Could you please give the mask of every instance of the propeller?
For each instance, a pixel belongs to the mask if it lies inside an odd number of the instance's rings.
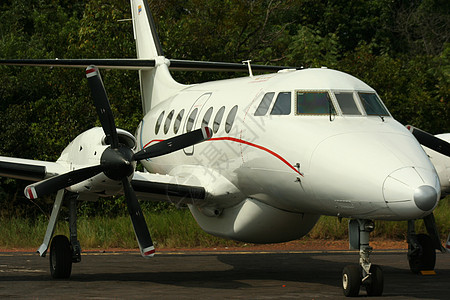
[[[437,137],[436,137],[429,133],[414,127],[410,125],[406,126],[415,137],[418,141],[421,144],[437,152],[447,156],[450,157],[450,144],[447,142]]]
[[[165,140],[150,146],[136,153],[126,146],[119,143],[118,134],[108,98],[98,69],[94,66],[89,66],[86,70],[86,76],[91,90],[94,103],[97,112],[104,132],[106,136],[106,143],[110,145],[102,154],[99,165],[86,167],[68,172],[39,182],[25,187],[25,196],[30,199],[34,199],[44,195],[53,193],[88,179],[102,172],[110,179],[122,182],[128,210],[133,226],[142,256],[146,257],[150,257],[154,255],[155,251],[151,237],[142,211],[135,193],[129,180],[134,171],[136,161],[142,160],[167,154],[204,141],[212,137],[212,132],[210,128],[206,127]]]

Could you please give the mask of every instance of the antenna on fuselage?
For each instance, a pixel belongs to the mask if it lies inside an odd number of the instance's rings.
[[[245,60],[247,61],[243,61],[241,62],[245,65],[246,63],[248,67],[249,75],[252,79],[253,77],[253,75],[250,62],[252,61],[250,60]]]

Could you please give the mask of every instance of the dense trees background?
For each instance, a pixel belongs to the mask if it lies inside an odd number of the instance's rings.
[[[326,66],[347,72],[363,80],[376,89],[396,119],[405,124],[411,124],[433,133],[450,132],[450,106],[448,101],[450,90],[450,7],[447,0],[368,0],[330,1],[308,0],[172,0],[160,1],[152,0],[150,4],[166,57],[170,58],[238,62],[249,59],[254,63],[314,67]],[[0,58],[131,58],[135,56],[130,10],[128,0],[92,1],[68,0],[7,0],[0,3]],[[2,66],[0,74],[0,155],[50,160],[56,160],[63,149],[76,135],[98,123],[82,69],[61,69]],[[102,73],[118,126],[133,132],[142,116],[137,72],[113,70]],[[0,177],[0,208],[10,211],[21,210],[23,183]],[[182,72],[173,74],[178,80],[187,83],[221,78],[230,74]]]

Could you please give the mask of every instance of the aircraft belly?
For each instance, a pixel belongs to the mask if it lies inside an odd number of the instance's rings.
[[[245,242],[260,243],[272,243],[289,241],[300,238],[305,235],[313,228],[320,215],[287,212],[268,205],[254,199],[248,198],[237,205],[223,210],[219,216],[206,216],[200,209],[193,205],[189,205],[192,214],[202,229],[206,232],[213,235],[226,238]]]

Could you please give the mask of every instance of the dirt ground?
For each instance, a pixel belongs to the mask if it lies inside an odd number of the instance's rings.
[[[157,248],[157,252],[174,252],[178,251],[182,252],[193,251],[262,251],[286,251],[317,250],[321,251],[340,250],[349,250],[349,245],[348,240],[308,240],[297,240],[284,243],[274,244],[263,244],[259,245],[255,244],[245,244],[240,247],[223,247],[201,248]],[[407,249],[407,245],[406,241],[396,240],[374,239],[369,242],[374,249],[405,250]],[[134,251],[138,249],[107,248],[109,249],[95,248],[97,249],[82,249],[86,252],[105,252]],[[0,252],[35,252],[37,248],[19,248],[5,249],[0,246]]]
[[[181,249],[175,248],[159,249],[159,251],[190,251],[188,250],[197,251],[222,251],[231,250],[235,251],[239,250],[246,251],[284,251],[307,250],[319,250],[323,251],[334,250],[349,250],[349,244],[348,240],[296,240],[290,242],[274,244],[246,244],[241,247],[226,247],[204,248],[199,248]],[[373,239],[375,240],[371,240],[370,245],[375,249],[394,249],[396,250],[408,248],[406,241]]]

